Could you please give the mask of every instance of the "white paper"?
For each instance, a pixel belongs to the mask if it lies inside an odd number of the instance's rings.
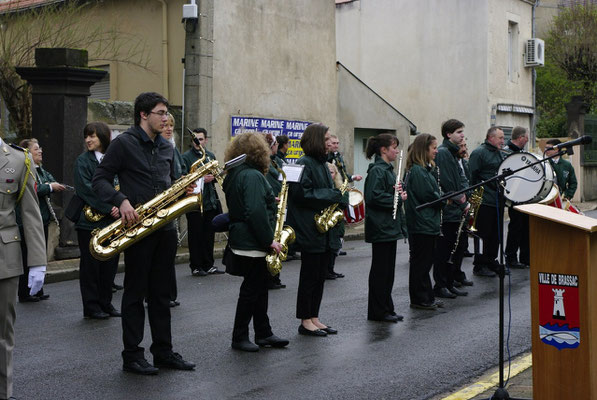
[[[303,165],[289,164],[285,164],[282,168],[286,175],[287,181],[289,183],[299,183],[301,178],[304,167]]]
[[[196,186],[193,191],[193,194],[197,194],[202,193],[204,185],[204,178],[202,177],[195,181]]]

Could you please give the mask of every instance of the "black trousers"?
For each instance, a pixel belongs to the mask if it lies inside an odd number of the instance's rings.
[[[296,317],[302,320],[318,317],[323,294],[325,279],[331,253],[329,249],[323,253],[307,253],[304,249],[301,253],[301,265],[297,297]]]
[[[497,260],[502,226],[503,214],[503,207],[498,208],[485,205],[480,205],[479,212],[476,222],[476,227],[478,230],[478,234],[483,241],[483,248],[481,254],[475,254],[474,263],[475,268],[483,266],[493,267],[497,262]]]
[[[106,261],[100,261],[92,257],[89,248],[89,243],[91,239],[91,230],[77,229],[77,234],[80,252],[80,259],[79,276],[80,288],[83,305],[83,311],[84,315],[102,311],[107,312],[111,310],[112,306],[112,285],[118,267],[119,255],[116,256]]]
[[[380,319],[387,315],[393,315],[394,311],[394,306],[391,294],[394,282],[397,240],[385,242],[372,243],[372,256],[371,267],[368,282],[368,319]]]
[[[433,264],[437,235],[409,234],[409,260],[410,264],[409,269],[409,292],[411,304],[432,303],[435,299],[429,273]]]
[[[468,239],[466,233],[461,233],[457,247],[452,258],[453,262],[449,262],[452,252],[456,245],[459,222],[442,222],[441,230],[443,235],[437,238],[435,257],[434,256],[433,276],[435,283],[435,288],[452,288],[454,280],[462,281],[461,273],[462,275],[461,267],[463,256]]]
[[[28,286],[28,282],[29,268],[27,258],[27,248],[24,234],[22,226],[19,227],[21,238],[20,244],[21,246],[21,251],[23,267],[23,274],[19,277],[18,294],[18,298],[25,298],[29,296],[30,290]],[[44,225],[44,232],[46,248],[47,250],[48,236],[48,225]],[[43,287],[42,288],[35,296],[40,296],[44,294]]]
[[[330,252],[330,254],[328,266],[328,274],[334,274],[335,272],[334,270],[335,266],[335,262],[337,257],[340,250],[332,249]]]
[[[186,214],[188,225],[188,241],[190,260],[190,266],[191,271],[197,268],[207,271],[214,266],[214,258],[213,254],[215,234],[211,222],[218,212],[215,210],[201,212],[191,212]]]
[[[505,253],[506,262],[515,262],[519,259],[522,264],[530,265],[529,229],[529,219],[528,215],[520,212],[511,207],[508,209],[510,220],[508,227],[508,232]],[[518,249],[520,252],[518,256],[517,255]]]
[[[124,290],[122,300],[122,320],[124,349],[122,355],[125,362],[137,360],[144,357],[144,349],[139,346],[143,338],[145,321],[145,310],[143,302],[147,298],[147,310],[152,339],[150,350],[154,357],[166,356],[172,351],[170,309],[169,308],[173,261],[176,254],[177,244],[176,230],[172,229],[165,230],[161,229],[155,232],[129,248],[125,252],[125,267]]]
[[[243,275],[244,279],[241,285],[236,310],[232,340],[234,342],[249,340],[249,324],[252,318],[255,335],[255,339],[262,339],[271,336],[272,332],[267,313],[268,307],[268,294],[267,283],[271,276],[267,269],[266,262],[264,257],[252,258],[254,257],[236,256],[236,262],[242,265]]]

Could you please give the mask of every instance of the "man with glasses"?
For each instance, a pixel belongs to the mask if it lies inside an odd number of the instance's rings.
[[[211,223],[214,217],[222,212],[222,210],[215,186],[214,176],[210,174],[203,176],[203,183],[199,183],[200,188],[202,185],[202,211],[193,211],[186,214],[188,225],[188,238],[190,258],[190,262],[189,266],[193,276],[206,276],[210,274],[222,274],[225,272],[214,267],[214,258],[213,254],[215,233]],[[193,132],[201,147],[194,141],[191,142],[192,148],[184,153],[182,157],[186,165],[187,170],[190,170],[193,163],[203,156],[201,146],[205,150],[206,156],[203,162],[206,163],[216,159],[214,154],[206,149],[208,140],[207,135],[207,131],[203,128],[196,128]]]
[[[171,222],[125,250],[125,270],[124,291],[122,299],[122,320],[124,349],[122,353],[124,371],[145,375],[156,375],[161,368],[192,370],[196,365],[186,361],[179,354],[172,351],[170,304],[170,291],[177,245],[177,237],[174,223]],[[160,135],[168,119],[168,101],[158,93],[146,92],[136,98],[134,106],[135,125],[112,141],[93,178],[93,189],[101,200],[119,208],[123,224],[129,226],[139,221],[139,216],[134,207],[139,204],[143,204],[170,187],[175,178],[173,146]],[[143,338],[145,311],[143,301],[146,297],[148,315],[153,341],[150,350],[153,355],[153,366],[144,358],[144,350],[140,345]],[[119,177],[120,191],[116,191],[112,185],[115,175]],[[188,194],[193,188],[187,188]]]

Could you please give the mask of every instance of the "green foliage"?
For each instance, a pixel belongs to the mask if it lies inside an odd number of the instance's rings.
[[[562,9],[556,18],[546,40],[546,62],[544,68],[538,68],[536,85],[537,95],[537,109],[539,116],[539,120],[537,124],[537,137],[552,137],[565,136],[567,119],[565,105],[571,100],[572,96],[581,95],[588,104],[591,110],[597,110],[597,5],[586,4]]]

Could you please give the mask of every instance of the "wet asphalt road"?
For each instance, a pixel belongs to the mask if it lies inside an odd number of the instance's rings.
[[[253,354],[232,351],[230,343],[236,300],[241,279],[227,275],[192,277],[186,265],[177,266],[180,305],[171,312],[174,350],[198,364],[195,372],[162,370],[158,376],[145,377],[122,373],[120,352],[122,347],[120,320],[95,321],[83,319],[78,280],[46,285],[50,300],[39,303],[18,304],[16,333],[17,343],[14,353],[15,395],[18,399],[226,399],[427,399],[469,382],[498,363],[498,278],[475,278],[469,296],[446,301],[446,307],[439,312],[409,309],[408,288],[408,245],[399,241],[396,274],[393,296],[397,312],[406,316],[403,322],[390,324],[366,321],[367,281],[370,263],[370,245],[359,240],[345,244],[348,255],[337,258],[337,271],[345,274],[346,278],[326,282],[320,319],[338,329],[340,334],[323,338],[306,337],[297,335],[298,320],[294,318],[299,261],[285,262],[282,277],[287,289],[270,292],[269,314],[274,332],[292,341],[287,349],[265,349]],[[514,270],[511,276],[512,319],[509,345],[512,356],[531,349],[528,270]],[[150,332],[147,326],[144,344],[149,361]],[[471,258],[466,258],[463,269],[472,277]],[[118,291],[113,303],[119,308],[120,296]],[[122,283],[123,275],[119,274],[116,281]]]

